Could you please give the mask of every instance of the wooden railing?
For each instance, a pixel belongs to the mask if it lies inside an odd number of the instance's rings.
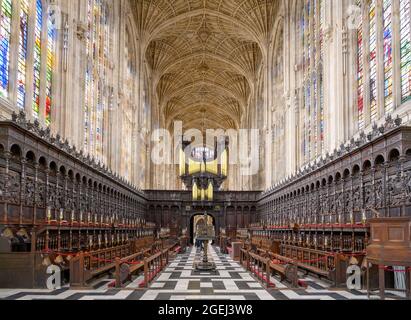
[[[258,278],[263,284],[267,286],[267,288],[271,287],[275,287],[275,285],[271,282],[270,277],[271,277],[270,266],[269,267],[270,260],[262,257],[256,254],[249,252],[248,253],[248,260],[247,267],[248,265],[248,270]]]
[[[165,249],[164,249],[160,252],[148,258],[144,258],[144,281],[140,283],[139,287],[143,287],[147,288],[148,286],[164,268],[168,265],[169,261],[169,248]]]
[[[240,254],[240,264],[245,268],[246,268],[248,271],[250,267],[249,264],[249,251],[245,249],[241,249]]]
[[[115,288],[121,288],[124,282],[126,282],[131,276],[134,272],[144,269],[144,260],[147,254],[150,254],[150,249],[146,249],[146,250],[136,253],[122,259],[116,257],[115,266]],[[127,266],[126,271],[123,271],[126,269],[122,269],[122,266]]]

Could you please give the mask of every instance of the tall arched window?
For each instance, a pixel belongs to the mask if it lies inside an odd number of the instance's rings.
[[[133,40],[128,29],[126,29],[125,58],[126,63],[125,70],[125,82],[124,91],[126,100],[122,108],[122,156],[122,173],[125,178],[130,180],[132,176],[132,169],[133,163],[132,158],[132,143],[134,107],[134,84],[136,80],[136,76],[135,65],[133,59],[134,55],[133,44]]]
[[[9,72],[10,50],[11,21],[12,17],[12,0],[0,0],[1,4],[0,27],[0,97],[8,97],[9,81]]]
[[[378,115],[377,102],[377,40],[377,32],[376,9],[376,0],[371,0],[369,6],[369,60],[370,78],[369,85],[370,101],[370,105],[371,121],[375,121]]]
[[[301,48],[297,54],[302,55],[297,57],[297,61],[301,61],[299,69],[302,81],[302,126],[302,151],[304,163],[307,163],[322,155],[324,148],[324,102],[323,79],[323,68],[322,64],[323,56],[324,5],[323,0],[305,0],[300,12],[298,31],[300,34],[300,44]]]
[[[360,131],[386,115],[391,114],[399,104],[409,99],[410,93],[410,67],[411,63],[410,50],[410,0],[357,0],[357,6],[362,9],[357,32],[357,82],[358,126]],[[393,14],[399,9],[400,28],[394,28]],[[394,47],[401,48],[400,53],[397,57],[393,51]],[[400,63],[401,74],[395,77],[395,71]],[[379,72],[379,65],[383,65],[383,73]],[[370,54],[365,55],[366,51]]]
[[[88,33],[86,41],[86,47],[87,60],[85,80],[85,100],[84,121],[85,125],[84,146],[85,150],[91,155],[104,162],[103,156],[104,146],[103,142],[105,113],[107,112],[108,106],[107,86],[109,66],[110,36],[110,29],[107,3],[102,0],[88,0],[88,6],[87,10],[88,16]]]
[[[55,63],[56,39],[57,30],[56,25],[57,11],[49,1],[41,0],[0,0],[0,96],[14,102],[17,109],[24,110],[30,108],[29,115],[40,120],[45,119],[43,124],[50,125],[51,119],[52,80]],[[10,55],[12,51],[18,54],[13,60],[16,68],[10,69]],[[9,86],[9,79],[14,79],[15,86]],[[15,41],[11,41],[11,36],[14,32],[17,36]],[[47,42],[47,52],[41,52]],[[43,12],[48,9],[48,18]],[[12,10],[12,4],[18,6]],[[10,77],[10,72],[13,72],[13,77]],[[15,92],[9,92],[11,87]],[[16,12],[15,17],[12,12]]]
[[[53,99],[52,97],[53,89],[52,91],[53,83],[53,72],[55,64],[56,37],[56,30],[55,23],[53,20],[53,12],[49,12],[47,20],[47,51],[46,74],[46,88],[45,113],[46,124],[51,124],[51,115],[52,103]]]
[[[273,60],[272,81],[273,79],[273,101],[274,111],[283,114],[284,100],[284,52],[283,47],[284,38],[283,25],[277,32],[274,51]],[[277,140],[281,134],[281,120],[279,117],[273,116],[272,131],[273,137],[273,141]]]
[[[19,49],[18,54],[17,77],[17,106],[22,109],[26,108],[25,107],[26,83],[26,64],[27,60],[28,30],[29,6],[28,0],[20,0],[20,20]]]
[[[388,0],[384,0],[383,7],[383,26],[384,48],[384,103],[385,109],[387,113],[391,113],[393,110],[393,62],[392,39],[393,35],[392,28],[392,1]]]
[[[43,13],[41,0],[36,0],[36,15],[34,35],[35,36],[34,43],[34,61],[33,84],[33,113],[35,118],[38,118],[40,110],[40,82],[41,60],[41,49],[42,17]]]
[[[403,102],[408,101],[411,97],[411,21],[411,8],[410,6],[411,0],[401,0],[400,3],[400,37],[401,59],[401,98]]]
[[[363,16],[361,13],[359,17],[359,22],[357,30],[357,48],[358,46],[357,53],[357,97],[358,113],[358,117],[359,129],[361,130],[365,127],[364,108],[364,44],[363,21]],[[357,6],[361,7],[361,0],[357,0]]]
[[[271,125],[272,143],[271,158],[272,167],[271,169],[273,173],[272,176],[273,182],[283,177],[285,173],[275,169],[283,166],[284,158],[280,156],[281,150],[284,150],[285,138],[285,124],[286,116],[285,118],[284,87],[284,21],[280,20],[279,22],[279,26],[276,32],[274,45],[272,67],[272,95],[273,99],[272,104],[273,108],[272,110]]]

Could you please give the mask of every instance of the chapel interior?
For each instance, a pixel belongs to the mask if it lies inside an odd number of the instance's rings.
[[[0,299],[13,297],[16,291],[46,290],[50,267],[60,270],[63,289],[80,295],[82,289],[99,291],[95,284],[105,280],[104,294],[122,297],[169,299],[193,294],[193,298],[235,297],[270,299],[312,298],[312,294],[327,298],[411,299],[411,0],[0,0]],[[248,163],[232,156],[245,145],[245,153],[255,155]],[[212,266],[207,283],[199,278],[208,271],[196,268]],[[191,131],[205,139],[200,143],[193,141]],[[209,130],[218,133],[210,140],[205,138]]]

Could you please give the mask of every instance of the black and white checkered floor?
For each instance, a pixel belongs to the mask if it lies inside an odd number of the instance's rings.
[[[218,249],[210,247],[209,256],[217,265],[217,273],[194,273],[193,264],[200,259],[201,255],[194,247],[188,253],[178,256],[164,271],[148,289],[137,289],[143,277],[138,277],[124,289],[112,289],[107,287],[111,280],[102,280],[95,284],[92,289],[87,291],[71,290],[67,287],[55,291],[43,290],[8,290],[0,289],[0,299],[9,300],[358,300],[367,299],[367,294],[363,291],[332,290],[329,283],[310,277],[304,277],[305,282],[309,285],[307,289],[291,289],[275,278],[271,279],[277,288],[267,290],[236,262],[232,260],[229,256],[218,253]],[[388,294],[389,299],[401,298],[393,294]],[[370,299],[379,299],[375,295]]]

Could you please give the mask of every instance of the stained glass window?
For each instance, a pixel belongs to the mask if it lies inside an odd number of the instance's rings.
[[[33,83],[33,113],[34,117],[38,118],[40,105],[40,81],[41,59],[41,43],[42,21],[42,15],[43,13],[41,0],[36,0],[36,15],[34,35],[35,36],[34,43],[34,69],[33,78],[34,76]]]
[[[306,113],[305,122],[306,122],[305,129],[305,159],[307,162],[311,160],[311,132],[312,128],[311,127],[311,89],[310,74],[311,52],[311,44],[310,21],[311,23],[310,14],[310,4],[311,6],[310,0],[306,0],[303,13],[304,17],[304,23],[303,27],[304,35],[304,55],[305,59],[304,64],[304,72],[305,90],[304,95],[305,115]]]
[[[391,113],[393,110],[393,69],[392,62],[393,64],[392,45],[392,0],[384,0],[383,7],[383,24],[384,54],[384,88],[385,110],[386,113]]]
[[[324,47],[323,37],[324,19],[324,0],[306,0],[302,9],[302,13],[301,20],[299,24],[299,30],[302,40],[302,51],[303,62],[302,75],[304,86],[303,95],[304,115],[302,120],[304,124],[304,128],[302,136],[303,141],[302,146],[305,162],[309,162],[322,154],[324,147],[324,97],[322,72],[323,70],[322,63]]]
[[[84,120],[84,149],[88,150],[90,143],[90,137],[89,133],[90,127],[90,114],[92,102],[92,94],[93,90],[91,89],[93,84],[92,67],[92,58],[91,54],[92,50],[91,46],[92,40],[92,22],[93,24],[92,13],[93,8],[92,5],[92,0],[88,0],[87,5],[87,26],[88,32],[86,38],[86,53],[87,59],[86,63],[85,86],[85,97]]]
[[[316,156],[318,151],[319,121],[318,117],[319,113],[318,92],[318,87],[316,67],[316,63],[318,62],[317,58],[317,54],[318,36],[317,29],[318,31],[318,13],[317,8],[318,10],[317,1],[319,0],[314,0],[312,4],[313,4],[312,9],[312,37],[313,41],[312,50],[312,63],[314,67],[312,68],[313,72],[312,77],[313,104],[312,111],[313,116],[312,121],[312,129],[313,151],[313,156]]]
[[[400,0],[400,27],[401,65],[401,93],[402,101],[404,102],[410,99],[411,95],[411,32],[410,28],[411,28],[410,22],[411,18],[410,11],[410,4],[411,0]]]
[[[131,154],[132,148],[132,130],[133,124],[132,120],[133,116],[133,86],[135,79],[135,75],[133,63],[132,58],[132,39],[128,30],[127,29],[126,34],[125,59],[127,64],[125,70],[125,95],[127,99],[127,103],[123,107],[124,109],[122,113],[123,118],[122,125],[122,156],[123,154],[122,163],[122,173],[127,179],[131,179],[132,170],[132,158]]]
[[[305,93],[305,105],[307,117],[306,130],[306,151],[307,161],[310,161],[311,157],[311,106],[311,87],[309,82],[306,86]]]
[[[378,116],[377,101],[377,34],[376,11],[376,0],[371,0],[370,4],[369,15],[369,22],[370,26],[369,37],[369,44],[370,54],[369,58],[370,76],[370,81],[369,85],[370,89],[370,104],[371,122],[376,121]]]
[[[324,55],[324,22],[325,24],[324,17],[324,0],[319,0],[319,14],[320,20],[319,35],[320,59],[319,61],[321,69],[319,71],[319,76],[318,74],[319,82],[319,96],[320,118],[320,134],[321,152],[325,151],[324,150],[324,137],[325,139],[324,132],[325,121],[324,112],[324,101],[323,78],[323,72],[322,68],[323,62],[322,60]]]
[[[8,97],[9,77],[9,71],[10,49],[11,20],[12,18],[12,4],[11,0],[2,0],[1,2],[0,29],[0,96],[4,97]]]
[[[306,1],[305,14],[305,19],[306,19],[304,27],[305,27],[305,45],[306,63],[306,67],[305,71],[306,71],[308,75],[309,70],[310,72],[311,56],[311,18],[311,5],[310,1],[312,0],[308,0]]]
[[[302,53],[297,53],[297,58],[300,63],[298,69],[302,78],[303,83],[303,71],[305,67],[305,62],[304,41],[305,37],[304,33],[305,27],[305,18],[303,6],[302,4],[299,10],[298,36],[299,34],[299,51]],[[300,140],[301,154],[305,162],[306,155],[306,151],[305,122],[305,116],[303,112],[304,110],[303,108],[301,111],[301,120],[300,118],[301,123]],[[305,92],[302,88],[302,96],[305,96]],[[304,106],[304,100],[301,105]]]
[[[364,49],[363,26],[363,17],[361,12],[359,17],[357,31],[357,91],[358,116],[358,124],[360,130],[364,129],[365,125],[364,108]],[[361,0],[357,0],[357,6],[361,8]]]
[[[54,21],[53,22],[52,12],[49,12],[47,24],[47,33],[48,37],[47,46],[47,54],[46,77],[46,106],[45,110],[46,124],[50,125],[51,119],[51,110],[53,105],[52,101],[52,97],[53,73],[55,61],[56,39],[56,29]]]
[[[84,142],[85,148],[88,152],[99,160],[103,160],[103,148],[104,120],[105,114],[108,107],[107,89],[107,82],[109,66],[110,36],[108,13],[108,8],[104,0],[88,0],[88,6],[87,10],[88,18],[88,33],[86,41],[87,51],[86,50],[87,58],[85,91],[85,113],[84,117],[85,125],[85,133]]]
[[[324,151],[325,127],[324,105],[324,92],[323,77],[322,72],[319,76],[319,81],[320,101],[320,134],[321,146],[321,150]]]
[[[27,51],[28,21],[29,5],[28,0],[21,0],[20,3],[21,7],[20,14],[20,21],[19,50],[18,54],[17,77],[17,106],[23,110],[25,106],[26,82],[26,73]]]
[[[377,0],[366,1],[357,0],[357,6],[363,5],[361,11],[369,16],[368,25],[363,24],[365,21],[361,18],[359,22],[357,34],[358,38],[357,47],[358,51],[357,72],[358,98],[359,128],[364,129],[366,123],[373,123],[379,120],[379,110],[384,109],[385,114],[389,114],[393,112],[396,106],[394,102],[399,95],[399,91],[393,90],[401,87],[401,97],[403,102],[409,99],[410,95],[411,64],[410,41],[410,0],[381,0],[382,7],[377,7]],[[398,29],[394,27],[393,12],[395,4],[399,5],[400,25]],[[377,76],[378,70],[378,66],[383,66],[383,71],[381,78]],[[369,118],[365,119],[364,107],[369,107]],[[383,98],[383,106],[378,106],[380,94]],[[399,55],[395,54],[394,48],[400,46]],[[400,77],[394,76],[397,70],[401,72]],[[364,79],[369,79],[369,83],[364,85]],[[366,95],[369,97],[369,101],[363,101]],[[368,59],[368,68],[363,67]],[[369,52],[369,56],[365,57],[365,52]],[[363,32],[368,29],[369,34]],[[368,35],[367,40],[364,40],[366,35]],[[381,93],[378,92],[381,85]],[[400,68],[396,68],[401,64]]]

